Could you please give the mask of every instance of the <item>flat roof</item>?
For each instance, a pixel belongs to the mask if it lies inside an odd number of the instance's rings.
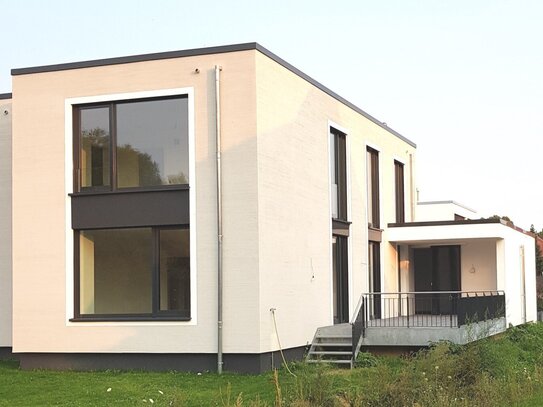
[[[480,219],[449,220],[427,221],[420,221],[400,223],[388,223],[388,228],[401,228],[420,227],[443,226],[468,225],[493,224],[500,224],[523,234],[534,237],[534,234],[523,229],[513,224],[513,222],[504,220],[500,218],[482,218]]]
[[[183,50],[127,56],[68,63],[12,69],[11,72],[12,76],[40,73],[96,67],[111,65],[123,64],[165,59],[169,59],[186,57],[253,50],[257,50],[279,64],[321,90],[325,93],[347,106],[416,149],[416,144],[360,108],[342,97],[273,53],[256,42],[247,43]]]
[[[500,219],[465,219],[463,220],[449,220],[427,221],[420,221],[400,223],[389,223],[388,226],[389,228],[410,227],[439,226],[458,225],[490,224],[502,224],[506,226],[509,223]]]

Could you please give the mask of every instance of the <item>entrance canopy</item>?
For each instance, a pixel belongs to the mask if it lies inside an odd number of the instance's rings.
[[[491,239],[495,240],[502,239],[515,230],[507,226],[506,222],[496,219],[487,220],[483,219],[480,220],[444,221],[438,221],[416,222],[397,224],[389,224],[387,232],[387,240],[392,243],[415,245],[433,244],[431,245],[459,243],[468,239]]]

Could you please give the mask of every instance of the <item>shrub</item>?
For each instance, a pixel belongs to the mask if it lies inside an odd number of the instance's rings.
[[[369,352],[359,352],[355,361],[355,367],[366,368],[373,367],[377,366],[379,362],[377,358],[372,354]]]

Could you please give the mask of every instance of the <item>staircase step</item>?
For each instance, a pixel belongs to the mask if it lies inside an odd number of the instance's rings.
[[[326,360],[320,359],[309,359],[305,361],[308,363],[326,363],[345,364],[351,364],[351,360],[331,359],[324,359]]]
[[[341,347],[352,346],[354,345],[350,342],[315,342],[317,343],[313,343],[313,346],[317,347],[317,346],[321,348],[329,346],[334,347]]]
[[[350,351],[311,351],[307,354],[312,355],[352,355],[352,352]]]
[[[327,334],[329,335],[320,335],[316,336],[316,339],[325,338],[337,338],[348,339],[352,339],[352,335],[339,335],[341,334],[335,335],[331,335]]]

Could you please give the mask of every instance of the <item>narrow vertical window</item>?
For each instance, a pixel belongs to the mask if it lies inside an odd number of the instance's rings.
[[[334,129],[330,129],[330,160],[331,182],[332,182],[331,191],[332,218],[335,219],[347,221],[347,184],[346,180],[347,176],[346,169],[346,135]]]
[[[189,233],[189,229],[166,229],[158,231],[160,235],[159,242],[160,248],[159,263],[160,311],[183,311],[188,313],[190,309],[190,256]]]
[[[372,294],[370,305],[370,317],[378,319],[381,315],[381,297],[379,294],[381,291],[381,278],[380,255],[380,243],[376,242],[370,241],[368,245],[368,255],[369,289]]]
[[[380,204],[379,195],[379,159],[378,152],[368,146],[367,151],[367,193],[368,199],[367,203],[368,207],[368,226],[377,229],[380,227],[380,212],[379,208]]]
[[[395,197],[396,219],[396,223],[405,223],[405,201],[404,178],[404,165],[398,161],[394,161],[395,173]]]
[[[80,161],[80,180],[82,188],[98,188],[110,185],[110,112],[109,107],[97,107],[95,108],[82,108],[80,114],[80,122],[81,146],[79,159]]]

